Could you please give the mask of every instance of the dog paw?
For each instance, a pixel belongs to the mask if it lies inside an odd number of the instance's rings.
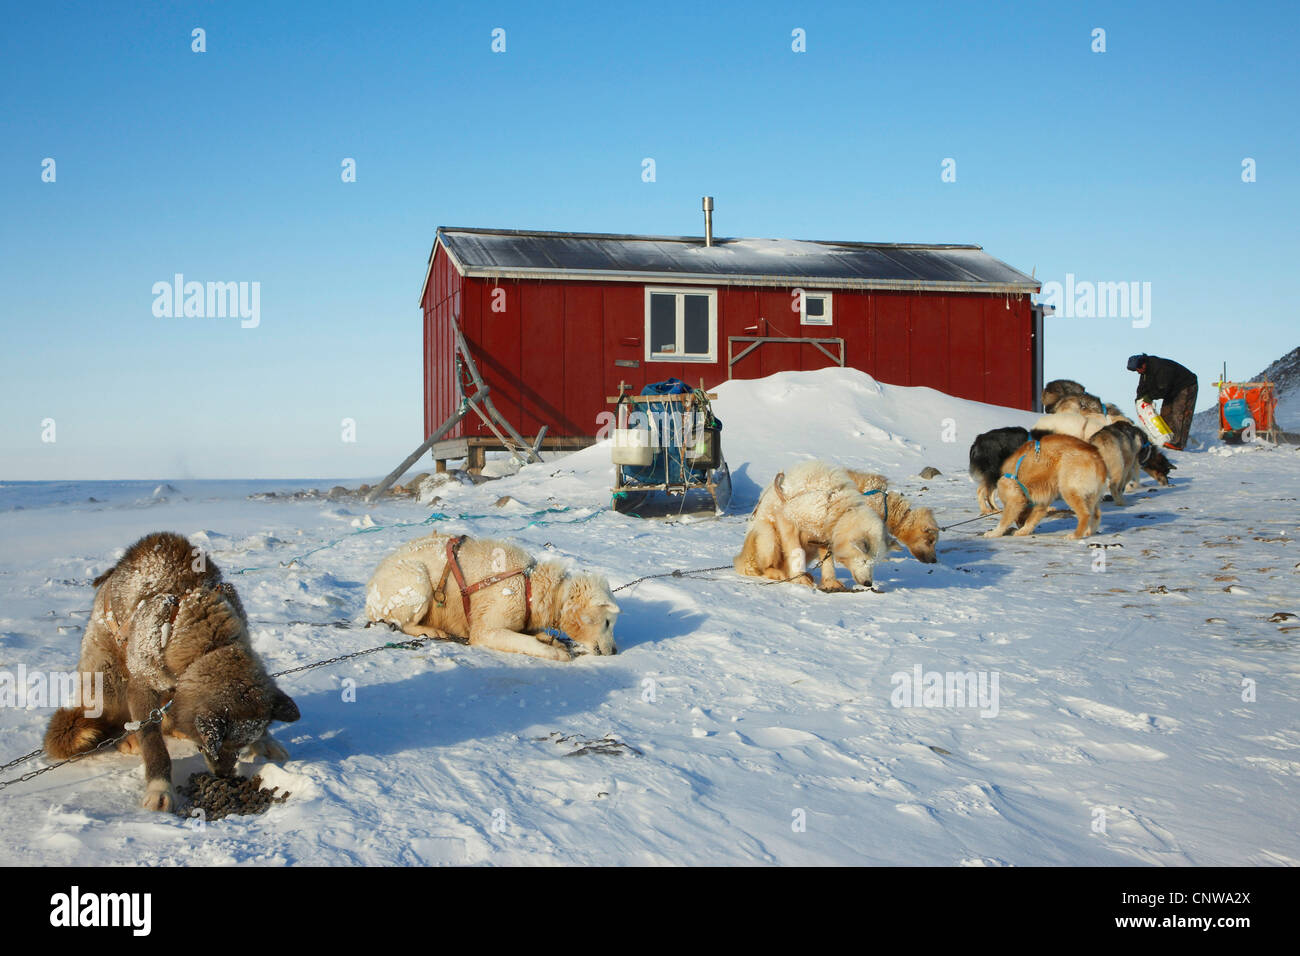
[[[983,534],[983,537],[988,538],[995,538],[1003,536],[1005,532],[997,528],[993,528]]]
[[[288,760],[290,755],[286,748],[272,738],[266,737],[262,748],[262,752],[268,761],[276,763],[282,763]]]
[[[138,734],[132,733],[121,740],[117,745],[117,749],[119,753],[130,755],[140,755],[141,749],[138,738]]]
[[[844,584],[837,579],[831,579],[821,583],[820,590],[824,592],[830,593],[847,591],[848,589]]]
[[[1031,533],[1029,529],[1022,527],[1015,530],[1012,534],[1015,536],[1026,536]]]
[[[795,576],[790,579],[791,583],[799,584],[814,589],[815,585],[813,578],[808,573],[802,573]]]
[[[161,780],[149,781],[145,795],[140,805],[144,809],[156,812],[170,812],[174,806],[174,795],[170,782]]]
[[[289,751],[268,734],[264,734],[261,738],[248,746],[241,755],[242,759],[251,761],[259,756],[264,757],[267,761],[275,763],[283,763],[289,759]]]
[[[540,651],[539,656],[545,659],[553,660],[563,662],[571,661],[573,656],[569,649],[563,644],[558,641],[550,645],[539,645]]]

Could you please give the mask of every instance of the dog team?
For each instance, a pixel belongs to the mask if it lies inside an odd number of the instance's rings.
[[[146,781],[143,808],[169,812],[175,801],[165,735],[192,740],[214,774],[230,776],[240,755],[283,761],[289,754],[268,735],[270,723],[297,721],[299,709],[269,676],[252,647],[247,617],[237,594],[212,561],[180,534],[150,533],[130,546],[114,566],[95,579],[94,607],[81,646],[80,672],[103,674],[103,701],[84,700],[54,713],[43,741],[46,755],[59,760],[96,749],[133,728],[117,749],[143,756]],[[605,576],[571,571],[558,561],[539,562],[510,542],[436,533],[406,543],[381,561],[366,587],[365,615],[414,637],[443,639],[564,662],[572,653],[555,631],[597,656],[617,653],[613,631],[620,611]],[[1096,533],[1105,491],[1119,506],[1140,468],[1166,486],[1173,465],[1117,407],[1104,405],[1076,382],[1058,379],[1043,390],[1044,415],[1033,428],[1003,427],[977,436],[968,456],[981,514],[995,514],[994,495],[1002,500],[1001,520],[986,536],[1031,534],[1059,496],[1079,519],[1072,539]],[[914,507],[882,477],[814,459],[777,474],[760,496],[733,567],[743,575],[815,586],[809,569],[816,565],[822,591],[846,591],[835,572],[838,562],[859,586],[872,587],[874,566],[892,547],[904,546],[919,562],[935,563],[940,528],[931,509]]]

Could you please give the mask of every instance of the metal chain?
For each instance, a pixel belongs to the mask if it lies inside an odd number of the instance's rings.
[[[397,642],[391,642],[355,652],[334,657],[324,660],[284,670],[269,676],[275,678],[324,666],[372,654],[385,649],[396,648],[412,650],[417,650],[434,639],[426,637]]]
[[[161,723],[165,713],[173,703],[169,700],[163,707],[151,710],[148,716],[137,724],[128,724],[126,729],[116,737],[105,740],[93,748],[65,759],[28,772],[18,777],[5,781],[0,781],[0,791],[16,783],[24,782],[64,765],[75,762],[96,753],[105,748],[117,744],[133,733],[155,723]],[[11,766],[21,760],[5,765]],[[20,759],[29,759],[32,755]],[[36,751],[37,755],[43,751]]]
[[[0,765],[0,772],[4,771],[36,757],[43,753],[43,749],[38,749],[30,753],[10,761],[4,764]]]
[[[612,592],[617,592],[647,580],[668,577],[675,577],[680,578],[702,573],[731,569],[734,566],[730,565],[696,569],[676,569],[669,572],[647,575],[612,589]]]
[[[983,514],[939,528],[942,531],[946,531],[952,528],[974,521],[989,517],[1000,516],[1000,512],[991,512]]]

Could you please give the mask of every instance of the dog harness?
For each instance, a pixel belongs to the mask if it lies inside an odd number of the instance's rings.
[[[525,613],[524,631],[528,631],[531,617],[531,574],[536,565],[534,560],[525,568],[493,574],[471,585],[467,584],[458,560],[458,550],[466,539],[464,535],[449,538],[446,549],[446,559],[438,585],[433,594],[434,599],[438,607],[444,607],[446,603],[446,584],[449,573],[455,577],[462,601],[467,625],[469,621],[471,606],[470,596],[475,592],[515,576],[524,577]]]
[[[783,488],[784,472],[778,472],[773,481],[773,487],[779,499],[784,503],[788,501],[788,497],[784,494]]]
[[[882,494],[882,499],[884,503],[884,521],[887,526],[888,522],[888,495],[886,491],[882,489],[874,489],[862,492],[863,496],[869,496],[877,494]]]
[[[1032,501],[1032,497],[1028,489],[1018,477],[1020,467],[1027,453],[1019,455],[1012,473],[1004,473],[1002,477],[1012,479],[1019,485],[1027,500]],[[1034,445],[1034,451],[1035,459],[1039,457],[1041,445],[1041,440],[1035,440]]]

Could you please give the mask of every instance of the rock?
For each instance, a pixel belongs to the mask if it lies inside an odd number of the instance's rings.
[[[371,486],[368,484],[361,484],[357,491],[358,494],[363,495],[367,494],[371,490]]]
[[[494,507],[503,507],[515,500],[509,494],[501,497],[494,503]]]
[[[331,488],[327,495],[328,499],[335,500],[344,497],[349,494],[348,489],[345,487],[340,485]]]
[[[929,479],[943,474],[938,469],[928,466],[921,470],[919,476],[925,479]]]
[[[412,483],[415,496],[422,505],[428,505],[441,499],[435,493],[449,484],[457,482],[457,478],[451,473],[444,472],[425,477],[418,484]]]

